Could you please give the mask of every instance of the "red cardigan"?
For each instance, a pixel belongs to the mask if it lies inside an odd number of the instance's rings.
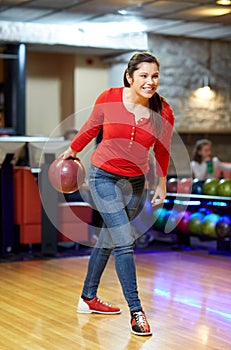
[[[170,157],[170,147],[174,122],[174,114],[169,104],[164,99],[163,104],[163,109],[161,115],[163,123],[163,132],[159,138],[155,137],[155,132],[152,118],[141,118],[136,124],[134,114],[128,111],[122,102],[123,87],[118,88],[111,88],[103,92],[97,99],[89,118],[80,130],[70,145],[74,151],[80,152],[100,131],[103,127],[103,139],[91,155],[91,161],[93,165],[106,171],[124,176],[137,176],[148,173],[149,168],[148,164],[149,150],[152,146],[156,160],[156,172],[158,176],[166,176],[167,174]]]

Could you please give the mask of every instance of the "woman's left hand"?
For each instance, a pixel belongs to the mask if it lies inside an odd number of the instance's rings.
[[[166,192],[167,194],[166,187],[166,177],[160,177],[159,180],[159,182],[157,186],[153,197],[151,201],[151,203],[153,207],[159,205],[163,202],[166,197]]]
[[[77,153],[78,152],[74,151],[70,146],[66,151],[62,153],[59,157],[63,159],[68,159],[70,157],[75,158],[77,157]]]

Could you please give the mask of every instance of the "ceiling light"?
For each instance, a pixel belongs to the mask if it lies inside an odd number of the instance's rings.
[[[196,90],[196,96],[202,99],[207,99],[207,100],[211,99],[215,96],[215,92],[213,91],[209,85],[209,80],[207,76],[203,78],[203,86],[200,88]]]
[[[217,0],[216,2],[217,4],[226,6],[231,5],[231,0]]]
[[[122,9],[117,11],[118,13],[118,14],[122,15],[126,15],[129,13],[125,10]]]
[[[198,10],[198,15],[203,16],[222,16],[231,13],[231,9],[230,8],[214,7],[212,8],[202,8]]]
[[[209,100],[213,98],[215,94],[214,91],[213,92],[209,86],[205,86],[196,90],[196,96],[202,99],[204,99]]]
[[[94,33],[94,35],[105,35],[105,33],[110,36],[116,36],[121,34],[145,32],[147,29],[145,25],[139,21],[134,19],[125,22],[121,22],[118,27],[118,22],[102,23],[103,22],[95,23],[85,22],[81,22],[81,28],[84,32],[85,34],[90,33]]]

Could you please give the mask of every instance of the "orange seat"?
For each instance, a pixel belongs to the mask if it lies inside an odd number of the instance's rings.
[[[59,222],[58,223],[59,234],[58,239],[60,241],[68,241],[70,240],[76,242],[89,242],[88,229],[88,225],[91,221],[92,215],[92,210],[91,206],[87,203],[83,202],[66,202],[59,204],[58,213]]]
[[[19,225],[20,231],[20,244],[32,244],[41,243],[41,215],[42,215],[40,194],[36,178],[31,171],[29,167],[14,167],[14,218],[15,224]],[[84,242],[88,241],[88,225],[91,220],[92,214],[92,208],[88,203],[76,202],[72,202],[70,203],[60,203],[58,207],[58,240],[63,241],[74,240],[72,241]]]
[[[226,170],[224,171],[223,172],[223,177],[226,179],[231,179],[231,171]]]
[[[31,171],[29,167],[14,167],[14,216],[15,224],[19,225],[20,229],[20,244],[26,244],[41,243],[41,204],[39,192],[37,183],[35,177]]]
[[[228,170],[224,170],[219,168],[217,170],[216,168],[215,175],[218,179],[219,178],[231,179],[231,171],[227,169]],[[230,168],[230,163],[225,163],[223,162],[224,165],[228,164]]]

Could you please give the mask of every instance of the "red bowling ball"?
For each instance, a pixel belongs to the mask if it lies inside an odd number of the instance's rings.
[[[51,184],[56,191],[63,193],[72,193],[78,190],[83,183],[85,178],[85,170],[81,162],[78,158],[70,158],[66,159],[58,158],[50,165],[48,172],[48,177]]]
[[[181,233],[188,234],[190,233],[189,226],[189,221],[192,213],[188,211],[183,211],[179,213],[177,217],[177,230]]]
[[[177,178],[170,178],[167,183],[167,192],[171,193],[175,193],[177,192],[178,182]]]
[[[177,191],[179,193],[187,194],[191,193],[191,189],[193,180],[190,178],[183,178],[183,180],[182,178],[178,184]]]

